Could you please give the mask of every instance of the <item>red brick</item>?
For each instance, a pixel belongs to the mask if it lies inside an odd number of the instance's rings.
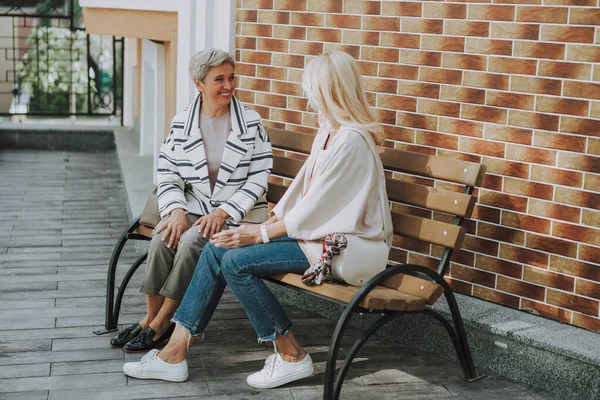
[[[272,59],[272,65],[279,66],[297,68],[304,68],[305,57],[301,55],[280,54],[274,53]]]
[[[384,124],[395,124],[396,120],[396,115],[395,111],[391,110],[379,109],[375,109],[375,113],[377,116],[377,121]]]
[[[583,174],[574,171],[570,171],[540,166],[538,165],[533,165],[531,172],[531,179],[535,181],[555,184],[567,186],[581,187],[583,179]]]
[[[255,38],[248,37],[236,36],[236,49],[256,49],[257,39]]]
[[[488,22],[474,22],[455,20],[446,20],[444,33],[445,35],[462,36],[489,37],[490,23]]]
[[[537,302],[526,299],[522,299],[520,307],[521,310],[531,312],[538,315],[565,323],[570,323],[571,319],[572,312],[560,308]]]
[[[503,23],[492,23],[490,37],[494,38],[515,39],[534,40],[538,40],[539,38],[540,25],[534,24],[525,24]]]
[[[570,24],[591,25],[600,25],[600,9],[575,8],[571,9]]]
[[[302,113],[302,124],[314,127],[318,127],[319,125],[318,120],[318,116],[314,113],[308,113],[304,112],[306,113]]]
[[[596,45],[569,45],[566,59],[572,61],[593,62],[597,63],[600,62],[600,46]]]
[[[259,106],[257,105],[253,105],[252,108],[255,111],[261,116],[261,118],[266,120],[270,119],[270,108],[266,107]]]
[[[533,249],[542,250],[549,253],[561,255],[573,258],[577,256],[577,243],[566,241],[552,237],[542,236],[531,233],[527,233],[526,238],[526,247]]]
[[[522,57],[537,58],[556,59],[560,60],[564,59],[566,45],[562,44],[518,41],[514,43],[514,56]]]
[[[553,186],[541,183],[505,177],[504,182],[504,192],[525,196],[548,200],[552,200],[553,194]]]
[[[504,40],[483,39],[479,38],[468,38],[466,42],[466,51],[469,53],[489,54],[502,55],[512,55],[512,41]]]
[[[412,66],[407,66],[395,64],[385,64],[381,63],[379,66],[379,76],[393,78],[411,80],[416,80],[418,75],[418,67]]]
[[[597,263],[600,258],[600,248],[596,247],[586,246],[582,244],[581,246],[580,244],[580,249],[578,258],[584,261],[592,262]]]
[[[281,52],[283,53],[288,51],[288,40],[268,39],[258,38],[258,49],[261,50],[271,52]]]
[[[241,77],[241,83],[240,87],[244,89],[261,91],[265,91],[265,92],[269,91],[270,84],[269,80],[262,79],[258,79],[246,77]]]
[[[282,109],[272,108],[271,111],[271,119],[277,121],[288,123],[298,124],[298,125],[302,124],[302,113],[294,111],[286,110]]]
[[[494,273],[508,276],[521,279],[522,274],[522,265],[502,260],[495,257],[491,257],[480,254],[476,254],[475,266],[479,269],[489,271]]]
[[[538,96],[536,104],[536,110],[538,111],[582,116],[587,116],[590,104],[589,101],[585,101],[562,98],[546,97]]]
[[[527,111],[509,110],[508,125],[521,126],[521,127],[539,129],[551,131],[557,131],[558,127],[559,117],[554,115],[526,112]]]
[[[529,176],[530,165],[528,164],[490,158],[484,158],[483,162],[488,168],[488,173],[494,173],[507,176],[513,176],[523,178],[528,178]]]
[[[547,270],[528,266],[525,266],[523,272],[523,280],[546,287],[550,287],[566,291],[573,292],[575,280],[571,277],[551,272]]]
[[[419,79],[420,81],[431,82],[444,83],[458,85],[462,82],[462,71],[433,68],[422,67]],[[459,90],[454,88],[452,89]]]
[[[452,133],[460,135],[476,137],[482,137],[483,125],[482,123],[457,119],[439,118],[439,131],[443,132]]]
[[[584,82],[564,81],[564,94],[565,96],[581,98],[600,99],[600,84],[597,84],[588,82]]]
[[[400,81],[398,85],[398,94],[419,97],[435,98],[439,98],[440,89],[440,85],[435,84],[419,83],[407,81]]]
[[[354,44],[359,44],[375,46],[379,45],[380,33],[378,32],[359,31],[353,30],[344,30],[342,40],[343,43]]]
[[[444,29],[444,21],[442,20],[429,19],[411,18],[403,18],[401,29],[402,32],[409,33],[421,33],[438,34],[442,34]]]
[[[399,50],[395,49],[380,48],[376,47],[372,47],[364,46],[362,48],[361,59],[365,60],[376,61],[390,62],[390,63],[398,61],[399,54]]]
[[[301,111],[306,111],[308,106],[308,102],[306,99],[302,98],[289,96],[288,98],[287,96],[287,107],[294,110]]]
[[[266,24],[290,24],[290,12],[273,11],[261,10],[258,14],[258,22]]]
[[[463,69],[472,70],[486,70],[487,66],[487,58],[484,56],[463,54],[451,53],[444,53],[442,65],[447,68]]]
[[[529,265],[545,268],[548,266],[549,258],[548,254],[533,250],[514,246],[507,244],[500,244],[500,257],[506,259]]]
[[[549,268],[554,271],[569,275],[592,280],[600,283],[600,268],[596,265],[552,255]]]
[[[584,298],[566,293],[551,289],[548,289],[546,300],[547,303],[558,306],[590,315],[597,316],[599,308],[599,302],[597,301]]]
[[[567,224],[559,222],[554,222],[552,230],[552,234],[559,237],[596,246],[600,246],[600,230],[586,227],[579,225]]]
[[[353,58],[358,59],[360,55],[360,46],[348,45],[329,43],[325,43],[324,48],[324,52],[341,51],[345,52],[351,55]]]
[[[446,280],[448,284],[454,292],[466,294],[471,295],[473,285],[466,282],[465,282],[446,276],[444,279]]]
[[[600,119],[600,102],[592,102],[590,108],[590,115],[589,115],[591,118]]]
[[[272,81],[272,91],[276,93],[283,94],[298,96],[303,96],[303,92],[302,85],[293,83],[276,81]]]
[[[495,275],[484,271],[466,267],[462,266],[458,264],[453,264],[451,271],[451,276],[454,278],[493,288],[495,285]]]
[[[596,5],[596,0],[545,0],[543,4],[550,5],[564,5],[585,6],[592,6],[592,7]]]
[[[381,12],[382,15],[400,16],[418,17],[422,16],[422,2],[411,2],[407,1],[397,2],[383,2]]]
[[[459,88],[452,86],[442,86],[441,89],[440,99],[461,102],[479,104],[484,104],[485,100],[485,90],[466,88],[461,87]],[[446,78],[449,79],[456,76],[455,81],[460,76],[462,79],[462,71],[452,72],[448,71],[441,75]],[[433,80],[440,77],[436,74],[432,74],[427,78]],[[424,74],[424,68],[421,69],[421,79],[423,79],[423,75],[429,75],[426,73]],[[449,82],[443,82],[446,83],[454,84],[454,80]],[[442,70],[431,70],[435,72]]]
[[[539,62],[539,70],[538,72],[540,76],[547,76],[551,77],[575,79],[585,80],[589,80],[591,72],[591,65],[587,64],[575,63],[560,62],[541,60]]]
[[[472,86],[476,87],[493,89],[504,90],[508,90],[509,82],[509,75],[492,74],[468,71],[465,71],[464,75],[463,84],[465,86]]]
[[[506,153],[506,158],[513,160],[531,163],[553,165],[555,164],[556,156],[556,151],[539,149],[513,144],[507,144]]]
[[[596,228],[600,228],[600,212],[584,209],[582,211],[582,223],[586,225],[596,227]]]
[[[306,0],[274,0],[273,8],[276,10],[288,10],[301,11],[306,10]]]
[[[472,295],[476,297],[484,300],[489,301],[506,306],[514,308],[518,308],[520,299],[519,297],[500,292],[493,290],[480,286],[474,286]]]
[[[561,132],[565,132],[585,135],[596,136],[600,136],[600,120],[596,119],[587,119],[563,116],[561,119],[561,123],[560,128]]]
[[[596,283],[582,280],[577,280],[576,294],[584,296],[600,299],[600,285]]]
[[[588,142],[588,146],[587,153],[596,155],[600,155],[600,139],[590,138],[589,138]]]
[[[416,143],[418,144],[440,148],[446,148],[456,150],[458,145],[458,139],[456,136],[437,133],[433,132],[424,131],[416,130]]]
[[[525,212],[527,209],[527,198],[498,192],[485,190],[481,190],[479,197],[479,202],[484,205],[489,205],[489,206],[512,210],[520,212]]]
[[[243,36],[260,36],[271,37],[273,33],[273,26],[271,25],[262,24],[246,23],[241,23],[242,32]]]
[[[311,13],[297,13],[295,12],[291,14],[291,22],[293,25],[306,26],[324,26],[325,14]]]
[[[407,142],[412,143],[414,142],[415,134],[415,130],[413,129],[402,128],[394,125],[393,126],[383,125],[383,128],[385,133],[385,137],[390,140]]]
[[[536,217],[524,214],[516,213],[504,210],[503,209],[502,216],[502,223],[503,225],[544,234],[550,234],[551,222],[550,220]]]
[[[323,43],[310,42],[294,41],[290,41],[290,52],[292,53],[310,55],[318,55],[323,53]]]
[[[248,8],[267,9],[272,9],[273,7],[273,0],[243,0],[243,8]]]
[[[497,281],[497,289],[506,292],[518,295],[523,297],[530,298],[542,301],[544,300],[545,288],[540,286],[534,285],[526,282],[505,277],[501,276],[498,276]]]
[[[254,103],[255,99],[255,92],[236,89],[235,91],[235,95],[237,99],[245,103],[250,103],[250,104]]]
[[[600,157],[595,156],[581,155],[583,154],[566,153],[560,152],[559,155],[557,164],[559,167],[594,173],[600,173]]]
[[[489,62],[489,72],[495,72],[515,74],[535,75],[537,68],[537,61],[535,60],[518,59],[505,57],[490,57]],[[515,78],[516,76],[512,77]]]
[[[411,127],[429,130],[435,130],[437,126],[437,117],[414,114],[402,112],[397,112],[397,125],[407,127]]]
[[[344,8],[343,12],[347,14],[374,14],[379,15],[381,12],[381,3],[365,0],[344,0]]]
[[[561,95],[561,90],[562,82],[561,80],[541,78],[535,78],[520,76],[513,76],[511,82],[511,90],[530,93],[548,94],[555,95]]]
[[[439,66],[441,65],[441,53],[435,52],[428,52],[413,50],[402,50],[400,54],[400,62],[403,64],[414,64],[418,65]]]
[[[341,42],[342,36],[342,31],[337,29],[313,28],[308,28],[307,33],[307,41],[330,42],[337,42],[337,43]]]
[[[337,13],[341,13],[343,8],[342,5],[342,1],[336,0],[308,0],[307,9],[308,11],[315,12]]]
[[[363,76],[373,76],[373,77],[377,76],[378,68],[378,63],[374,62],[357,61],[360,71]]]
[[[487,5],[469,4],[468,19],[473,20],[483,20],[506,21],[514,21],[515,15],[515,6],[493,5]]]
[[[540,39],[545,41],[558,42],[590,43],[594,42],[594,27],[580,27],[564,26],[542,25],[541,30],[541,35]]]
[[[484,188],[497,191],[502,191],[503,179],[503,177],[498,175],[486,174],[482,182],[481,187]]]
[[[466,18],[467,12],[467,5],[463,4],[439,3],[432,3],[424,2],[423,16],[427,18],[459,19],[463,19]]]
[[[533,110],[534,104],[534,96],[532,95],[519,94],[511,92],[496,92],[488,91],[486,103],[488,105],[497,107],[512,108],[528,110]]]
[[[236,21],[239,22],[257,22],[257,14],[258,14],[257,10],[242,10],[238,9],[237,11],[236,9]]]
[[[237,76],[255,76],[256,74],[256,66],[257,65],[240,63],[236,63],[236,67],[235,72]],[[236,92],[236,97],[237,95],[237,90]]]
[[[363,19],[362,30],[382,31],[400,31],[400,18],[388,17],[364,16]]]
[[[384,94],[379,94],[377,100],[377,106],[383,108],[416,112],[417,99],[409,97],[388,95]]]
[[[577,223],[580,219],[580,209],[559,204],[539,200],[531,199],[529,205],[529,214],[550,218],[568,221]],[[560,187],[555,190],[560,190]]]
[[[438,36],[430,35],[426,35],[421,37],[421,48],[424,50],[449,51],[453,51],[460,52],[464,51],[465,47],[465,38],[459,37]]]
[[[472,138],[462,137],[460,144],[460,151],[466,152],[503,158],[504,156],[505,148],[505,144],[503,143],[486,141]]]
[[[274,25],[274,37],[285,39],[298,39],[302,40],[306,39],[307,28],[301,27],[290,26],[286,26]]]
[[[600,319],[595,317],[591,317],[583,315],[584,314],[573,313],[572,322],[573,325],[595,332],[600,332]]]
[[[484,239],[476,236],[466,235],[463,245],[464,249],[493,256],[496,256],[498,253],[499,244],[496,242]]]
[[[390,80],[378,78],[364,77],[364,89],[368,91],[387,93],[395,94],[397,89],[398,82],[394,80]]]
[[[498,209],[487,207],[480,205],[476,205],[472,217],[475,220],[480,220],[495,223],[500,223],[500,210]]]
[[[556,7],[523,6],[517,7],[516,21],[521,22],[559,23],[567,23],[568,15],[568,8]]]
[[[399,33],[381,32],[381,46],[389,47],[402,48],[407,48],[418,49],[420,46],[420,35]]]
[[[507,112],[505,109],[481,106],[472,105],[468,104],[463,104],[461,113],[461,117],[466,119],[482,121],[486,122],[499,123],[506,123]]]
[[[262,105],[282,108],[286,108],[287,100],[286,96],[275,95],[266,93],[256,93],[256,103]]]
[[[361,29],[361,17],[359,16],[346,15],[326,14],[326,26],[334,28],[340,28]]]
[[[500,125],[486,124],[484,137],[488,139],[530,145],[532,141],[532,131],[526,129],[514,128],[508,127],[504,125]]]
[[[511,243],[523,246],[525,238],[525,232],[497,225],[489,224],[479,221],[477,232],[478,236],[496,240],[498,241]]]

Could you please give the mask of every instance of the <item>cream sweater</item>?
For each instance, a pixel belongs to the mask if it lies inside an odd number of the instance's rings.
[[[328,133],[324,128],[320,129],[313,143],[310,156],[282,198],[271,212],[284,222],[289,236],[298,240],[312,266],[322,255],[322,240],[327,234],[336,232],[352,234],[371,239],[383,239],[391,248],[393,228],[385,184],[385,178],[381,161],[376,150],[376,146],[369,133],[354,128],[342,127],[332,139],[327,150],[323,150]]]

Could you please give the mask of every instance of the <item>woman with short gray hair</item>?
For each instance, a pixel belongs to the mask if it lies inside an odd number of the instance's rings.
[[[149,250],[146,274],[140,290],[146,294],[147,313],[140,322],[124,328],[111,341],[112,346],[123,346],[126,351],[146,351],[158,346],[168,339],[174,327],[170,322],[186,291],[202,249],[213,235],[232,226],[263,223],[267,218],[266,189],[272,166],[271,146],[259,114],[245,106],[233,96],[235,88],[234,59],[226,52],[216,49],[208,49],[195,54],[189,62],[190,75],[199,93],[191,105],[173,118],[168,137],[161,147],[157,171],[158,203],[162,219],[155,229]]]

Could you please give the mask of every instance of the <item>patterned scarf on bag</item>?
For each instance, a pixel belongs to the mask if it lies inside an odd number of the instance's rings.
[[[302,276],[302,282],[308,286],[321,285],[324,280],[329,280],[334,279],[332,273],[332,260],[334,256],[339,254],[341,250],[347,247],[348,242],[343,233],[332,233],[327,235],[323,241],[323,253],[319,260],[312,266],[308,268]]]

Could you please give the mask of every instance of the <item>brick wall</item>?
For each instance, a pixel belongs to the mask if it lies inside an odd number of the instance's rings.
[[[238,0],[236,48],[238,83],[237,96],[261,114],[267,125],[313,133],[317,124],[316,115],[307,111],[300,81],[304,65],[313,56],[329,50],[344,50],[359,60],[371,104],[376,107],[392,147],[486,163],[489,172],[481,190],[477,192],[479,204],[470,223],[463,250],[455,254],[448,279],[457,291],[589,329],[600,332],[600,13],[599,0],[533,0],[455,1],[259,0]],[[394,251],[396,259],[430,264],[438,249],[406,242],[405,249]]]

